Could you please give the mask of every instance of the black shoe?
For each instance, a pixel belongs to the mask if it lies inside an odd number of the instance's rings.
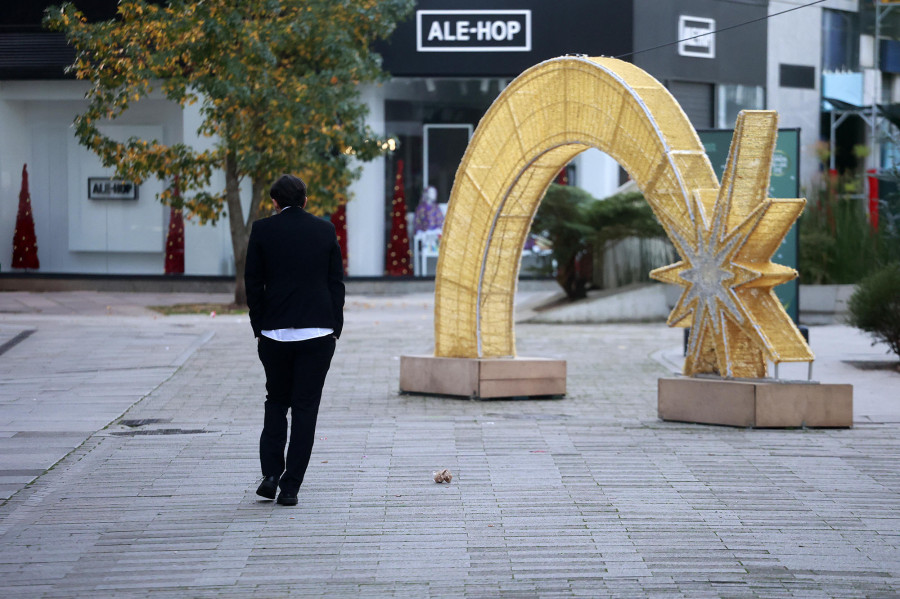
[[[275,499],[279,481],[279,477],[272,475],[264,478],[257,489],[256,494],[268,499]]]
[[[296,506],[298,503],[297,492],[289,493],[283,490],[279,494],[276,502],[280,505],[289,506]]]

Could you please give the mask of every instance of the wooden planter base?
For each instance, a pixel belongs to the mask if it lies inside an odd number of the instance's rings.
[[[429,356],[400,356],[400,392],[446,395],[483,399],[518,397],[563,396],[566,392],[566,361],[560,360],[533,358],[448,358]]]
[[[659,378],[658,393],[658,416],[663,420],[747,427],[770,428],[814,427],[853,427],[852,384],[821,384],[817,383],[693,378]]]

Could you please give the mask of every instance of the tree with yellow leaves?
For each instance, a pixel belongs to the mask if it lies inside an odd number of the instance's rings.
[[[353,159],[370,160],[387,147],[365,123],[366,107],[360,98],[358,85],[383,79],[379,56],[370,49],[374,40],[386,38],[412,7],[413,0],[171,0],[163,6],[142,0],[121,0],[114,20],[91,23],[70,3],[47,9],[43,23],[50,29],[64,31],[77,56],[69,71],[79,79],[90,81],[87,109],[75,118],[75,133],[80,143],[97,153],[105,166],[116,168],[116,176],[137,182],[154,176],[169,183],[158,199],[205,223],[228,216],[236,269],[235,303],[246,304],[243,276],[247,243],[251,224],[269,211],[268,185],[282,173],[296,173],[309,184],[311,210],[323,215],[347,201],[348,186],[359,175]],[[100,126],[116,118],[154,89],[182,106],[199,103],[202,125],[197,133],[215,140],[210,149],[199,150],[182,143],[167,144],[133,137],[121,143],[103,135]],[[215,171],[225,171],[225,189],[210,191],[211,177]],[[242,208],[241,187],[246,180],[251,191],[248,214]],[[182,194],[175,193],[176,178]]]

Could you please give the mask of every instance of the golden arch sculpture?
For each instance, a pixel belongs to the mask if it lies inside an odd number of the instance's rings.
[[[541,198],[558,171],[579,153],[594,146],[617,160],[637,183],[683,260],[650,273],[654,278],[686,288],[669,319],[670,326],[692,326],[684,374],[715,373],[731,377],[766,377],[766,362],[811,361],[813,354],[771,290],[774,286],[797,276],[795,270],[772,263],[771,258],[806,202],[801,199],[775,200],[766,197],[778,116],[772,111],[746,111],[739,117],[726,170],[720,185],[695,131],[676,101],[658,81],[634,65],[611,58],[565,57],[545,61],[524,72],[503,91],[480,122],[457,172],[445,221],[435,291],[435,356],[446,358],[486,358],[515,356],[513,305],[522,248]]]

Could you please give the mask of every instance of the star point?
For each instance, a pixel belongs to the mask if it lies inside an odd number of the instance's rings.
[[[766,361],[806,361],[814,359],[812,353],[772,291],[775,286],[796,277],[795,270],[771,262],[771,258],[802,210],[805,199],[774,200],[766,197],[777,123],[770,111],[744,111],[739,115],[722,183],[718,189],[695,190],[689,201],[694,223],[662,222],[683,260],[650,272],[653,279],[685,287],[668,320],[669,326],[691,326],[691,333],[684,369],[686,375],[711,373],[729,377],[760,378],[766,376]]]

